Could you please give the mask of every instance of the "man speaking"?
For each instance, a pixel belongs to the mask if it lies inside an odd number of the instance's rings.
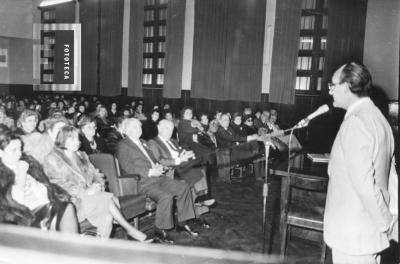
[[[324,238],[328,246],[332,248],[333,263],[380,263],[379,253],[389,246],[389,241],[392,237],[398,241],[398,179],[394,167],[394,140],[392,131],[386,119],[368,96],[372,85],[371,75],[365,67],[353,62],[342,66],[335,72],[329,85],[329,92],[333,99],[333,106],[347,110],[345,116],[334,142],[328,167],[329,181],[324,220]]]

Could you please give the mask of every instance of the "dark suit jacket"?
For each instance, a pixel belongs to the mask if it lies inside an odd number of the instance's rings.
[[[137,174],[141,176],[141,179],[139,183],[139,188],[145,186],[152,184],[157,182],[159,177],[148,177],[149,171],[152,166],[150,162],[146,156],[142,152],[136,144],[128,137],[127,137],[118,142],[116,148],[116,152],[115,154],[118,160],[120,166],[121,174]],[[141,141],[148,154],[153,160],[156,164],[156,160],[150,150],[146,149],[146,141]]]
[[[231,127],[228,127],[228,129],[225,129],[221,127],[219,127],[216,133],[216,136],[218,148],[229,148],[236,144],[236,142],[246,142],[247,140],[247,136],[243,136],[239,135],[236,134]]]
[[[105,137],[106,152],[113,154],[115,154],[116,150],[117,143],[123,139],[124,138],[122,134],[114,128],[112,128],[108,133],[106,139]]]
[[[168,167],[175,168],[170,170],[167,175],[173,178],[175,170],[175,176],[186,181],[190,187],[192,186],[204,176],[199,166],[201,162],[194,160],[182,163],[176,167],[175,162],[171,154],[164,142],[158,137],[158,136],[148,142],[149,147],[154,155],[155,159],[159,161],[159,163],[163,165]],[[171,138],[171,142],[175,147],[179,153],[183,150],[175,140]]]

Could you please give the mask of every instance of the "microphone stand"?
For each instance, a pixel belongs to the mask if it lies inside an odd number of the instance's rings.
[[[268,166],[269,152],[271,144],[269,141],[264,141],[265,151],[265,175],[264,179],[262,197],[263,195],[263,227],[262,225],[263,233],[263,240],[262,253],[266,252],[265,251],[265,242],[266,223],[266,204],[268,193],[268,185],[267,181],[268,175]]]

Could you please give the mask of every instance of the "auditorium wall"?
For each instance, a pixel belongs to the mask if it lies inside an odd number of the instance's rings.
[[[389,99],[394,100],[398,100],[399,86],[399,51],[400,29],[400,0],[369,0],[368,4],[365,35],[364,52],[364,62],[371,72],[373,78],[373,82],[384,90]]]
[[[0,66],[0,94],[6,94],[15,92],[19,90],[31,90],[32,85],[33,67],[33,50],[32,35],[34,16],[34,4],[38,1],[26,0],[2,0],[0,11],[0,48],[7,50],[7,65],[4,67]]]

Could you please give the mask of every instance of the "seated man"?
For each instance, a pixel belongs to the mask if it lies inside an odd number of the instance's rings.
[[[220,122],[220,126],[216,133],[217,144],[219,149],[231,149],[231,154],[230,163],[235,164],[239,163],[243,161],[247,161],[255,156],[255,152],[241,148],[245,143],[250,141],[254,141],[258,139],[258,134],[248,135],[240,135],[235,132],[230,125],[230,117],[226,114],[222,114]]]
[[[201,166],[199,159],[195,159],[193,151],[188,151],[181,148],[175,140],[171,139],[174,127],[174,124],[170,121],[164,119],[159,122],[158,127],[158,136],[148,142],[149,147],[157,160],[164,166],[165,166],[171,169],[166,174],[173,179],[175,175],[178,179],[182,179],[191,187],[193,200],[196,200],[197,197],[201,197],[206,195],[208,191],[207,181],[203,166]],[[201,214],[207,213],[209,210],[207,206],[213,205],[215,201],[214,199],[210,199],[196,204],[195,209],[195,213],[197,217],[195,221],[198,224],[206,228],[210,227],[206,221],[198,218]]]
[[[135,118],[129,118],[124,124],[123,131],[126,137],[117,144],[116,151],[116,156],[119,162],[122,174],[138,174],[142,177],[139,182],[139,192],[147,195],[157,203],[155,226],[155,236],[163,242],[170,243],[174,242],[169,236],[166,230],[170,229],[174,227],[173,210],[173,199],[176,198],[176,203],[178,214],[178,224],[176,228],[177,231],[184,231],[192,236],[196,236],[199,234],[192,231],[187,222],[187,220],[195,218],[194,207],[189,187],[186,183],[172,179],[165,175],[164,169],[162,165],[158,164],[153,155],[144,142],[139,139],[142,133],[141,122]]]

